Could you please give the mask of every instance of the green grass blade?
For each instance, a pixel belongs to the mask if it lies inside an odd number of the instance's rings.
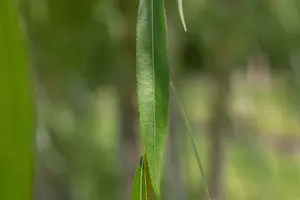
[[[137,27],[137,84],[141,131],[146,149],[146,153],[148,162],[151,181],[156,197],[159,198],[160,194],[160,182],[163,156],[168,132],[169,130],[169,104],[170,79],[167,52],[166,21],[164,4],[164,0],[140,0]]]
[[[184,109],[181,101],[174,86],[172,80],[171,83],[171,88],[174,94],[174,96],[180,109],[182,115],[190,138],[195,156],[198,164],[199,170],[201,174],[202,178],[205,188],[208,198],[211,200],[210,193],[208,186],[207,180],[205,174],[203,166],[198,152],[195,139],[186,113]]]
[[[181,0],[177,0],[178,4],[179,13],[182,24],[185,31],[187,31],[187,28],[184,15],[183,6],[183,1]]]
[[[34,111],[31,97],[32,97],[29,81],[29,71],[25,43],[20,29],[18,15],[14,1],[10,0],[1,0],[0,3],[0,97],[0,185],[0,200],[33,200],[33,177],[34,155]]]

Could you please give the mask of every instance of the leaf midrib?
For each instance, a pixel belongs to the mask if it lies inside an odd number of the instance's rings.
[[[152,73],[153,95],[153,164],[154,162],[153,169],[153,175],[154,179],[156,179],[156,157],[155,152],[156,142],[155,137],[156,139],[156,119],[155,121],[156,113],[156,99],[155,86],[156,88],[155,81],[155,55],[154,51],[155,47],[154,36],[154,7],[155,9],[154,2],[156,0],[151,0],[151,7],[152,5],[151,14],[151,23],[152,45]],[[155,189],[156,187],[157,180],[152,180],[155,182]]]

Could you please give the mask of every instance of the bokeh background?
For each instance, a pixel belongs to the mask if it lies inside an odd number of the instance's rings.
[[[170,67],[172,71],[172,77],[189,118],[205,169],[213,200],[293,200],[300,199],[300,126],[299,122],[300,104],[300,12],[300,1],[292,0],[184,0],[184,9],[188,31],[184,32],[179,16],[175,0],[166,0],[168,27]],[[23,22],[30,45],[30,54],[36,92],[36,102],[38,114],[35,200],[129,200],[135,171],[141,151],[136,95],[135,68],[135,29],[139,0],[19,0]],[[182,200],[205,199],[204,186],[184,123],[173,97],[171,99],[171,129],[167,146],[162,184],[163,199],[174,200]]]

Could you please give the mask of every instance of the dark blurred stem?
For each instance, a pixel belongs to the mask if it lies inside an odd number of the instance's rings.
[[[211,146],[210,155],[210,159],[209,186],[211,194],[211,200],[217,200],[221,199],[222,187],[222,180],[223,160],[225,155],[225,151],[223,135],[223,130],[226,118],[226,108],[229,95],[230,86],[229,81],[230,74],[230,70],[228,66],[217,69],[219,70],[214,74],[216,75],[217,87],[216,91],[215,102],[212,108],[212,114],[208,128],[208,132],[210,136]]]

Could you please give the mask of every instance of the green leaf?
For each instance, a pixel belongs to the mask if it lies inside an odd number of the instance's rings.
[[[139,164],[136,171],[134,182],[132,194],[132,200],[152,200],[152,191],[153,191],[151,182],[150,177],[148,165],[146,156],[142,156]]]
[[[153,188],[151,182],[150,174],[149,171],[149,167],[147,159],[147,156],[145,156],[144,165],[144,169],[146,184],[146,192],[147,200],[153,200]]]
[[[167,52],[166,23],[165,10],[163,0],[140,0],[137,27],[137,84],[141,131],[146,149],[146,154],[147,156],[151,181],[156,197],[159,198],[160,194],[160,182],[163,156],[168,132],[169,130],[169,85],[170,79]]]
[[[183,1],[181,0],[177,0],[178,4],[179,13],[182,24],[185,31],[187,31],[187,28],[184,15],[183,6]]]
[[[20,28],[19,19],[16,8],[15,1],[9,0],[1,0],[0,3],[0,96],[0,185],[0,199],[11,200],[33,200],[33,177],[34,155],[34,112],[32,100],[32,93],[30,89],[30,80],[27,55],[24,39]]]
[[[134,181],[133,189],[132,194],[132,200],[147,200],[146,187],[146,182],[144,170],[144,164],[143,155],[140,160],[140,162],[136,170]]]
[[[180,99],[174,86],[172,80],[171,83],[171,87],[178,105],[181,111],[188,133],[190,137],[193,149],[197,162],[199,170],[202,176],[202,178],[205,188],[208,199],[211,200],[210,192],[209,190],[207,181],[202,163],[198,152],[197,147],[195,140],[190,124],[186,113],[184,109]]]

